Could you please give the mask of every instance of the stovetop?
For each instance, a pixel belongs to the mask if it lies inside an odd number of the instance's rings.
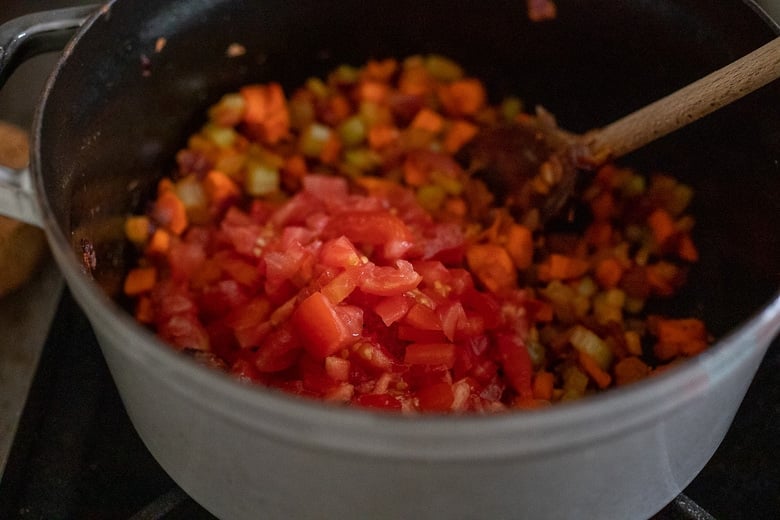
[[[61,300],[45,344],[0,487],[0,519],[66,519],[197,520],[214,518],[182,491],[155,461],[136,434],[121,402],[86,318],[66,290]],[[780,389],[776,376],[780,368],[780,341],[776,341],[768,353],[725,440],[707,466],[679,497],[656,516],[654,520],[775,519],[780,513]]]

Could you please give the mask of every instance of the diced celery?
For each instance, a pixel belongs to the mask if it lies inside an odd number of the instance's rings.
[[[505,98],[502,102],[500,109],[501,116],[503,120],[508,122],[514,120],[518,114],[520,114],[523,109],[523,103],[519,98],[512,96],[509,97]]]
[[[270,194],[279,190],[280,180],[280,176],[279,171],[263,164],[251,162],[247,167],[245,181],[245,189],[248,194],[252,196],[261,196]]]
[[[592,277],[586,276],[581,279],[577,285],[577,291],[580,296],[587,297],[591,297],[597,292],[598,288]]]
[[[259,163],[261,163],[273,169],[280,169],[285,162],[285,159],[280,155],[254,142],[250,147],[248,151],[249,157]]]
[[[672,191],[672,197],[668,204],[668,211],[674,216],[678,216],[683,213],[683,212],[689,204],[693,196],[693,192],[692,188],[684,184],[677,184]]]
[[[644,176],[637,174],[632,174],[621,187],[622,196],[628,198],[641,195],[646,189],[646,181]]]
[[[366,172],[373,169],[381,163],[382,159],[373,151],[367,148],[359,148],[357,149],[347,150],[344,155],[346,164],[355,167],[362,172]]]
[[[214,124],[221,126],[234,126],[240,123],[243,118],[246,104],[243,96],[239,93],[231,93],[223,96],[218,103],[211,107],[208,112],[209,118]]]
[[[623,317],[622,310],[626,300],[626,295],[622,290],[616,289],[610,289],[610,290],[597,294],[593,302],[594,314],[597,322],[605,325],[612,321],[620,323]]]
[[[343,122],[339,128],[339,134],[345,146],[349,147],[356,146],[364,142],[366,138],[366,128],[360,116],[354,115]]]
[[[194,175],[189,175],[176,183],[175,188],[176,194],[183,204],[187,213],[188,218],[191,222],[198,223],[202,223],[206,221],[208,217],[207,212],[207,197],[201,183]]]
[[[439,186],[449,195],[457,196],[461,194],[463,190],[463,185],[461,181],[449,175],[441,173],[435,170],[431,174],[431,179],[435,184]]]
[[[327,97],[329,93],[329,89],[327,85],[319,78],[315,77],[310,77],[306,82],[306,88],[312,92],[315,96],[319,98],[323,98]]]
[[[576,365],[571,365],[566,367],[563,373],[563,387],[564,393],[562,400],[578,399],[584,396],[588,383],[588,378]]]
[[[323,150],[326,143],[330,137],[332,131],[329,127],[319,123],[313,123],[306,128],[300,138],[299,145],[301,152],[308,157],[315,158],[319,157]]]
[[[237,137],[236,131],[231,127],[226,127],[213,124],[206,124],[203,129],[203,134],[213,143],[222,148],[229,148],[234,144]]]
[[[532,361],[533,366],[536,367],[543,365],[545,358],[546,353],[546,349],[543,344],[536,340],[528,340],[527,343],[527,349]]]
[[[580,325],[576,325],[571,333],[570,340],[572,346],[579,351],[583,352],[593,358],[603,370],[608,370],[612,360],[612,352],[604,341],[592,331]]]
[[[378,105],[377,103],[369,101],[364,101],[360,103],[358,114],[364,124],[365,128],[370,128],[375,125],[382,124],[386,124],[392,122],[392,115],[388,107]]]
[[[439,81],[446,82],[454,81],[462,78],[464,73],[462,68],[456,63],[448,58],[441,56],[442,55],[430,54],[425,61],[425,66],[429,74],[435,79]]]
[[[439,210],[444,202],[447,195],[445,190],[440,185],[428,184],[420,187],[417,191],[417,199],[420,205],[429,212],[435,212]]]
[[[352,84],[358,81],[360,74],[359,69],[350,65],[342,64],[332,72],[329,79],[334,82],[341,85],[347,85]]]
[[[176,183],[175,188],[177,197],[180,199],[186,209],[188,209],[200,206],[205,206],[207,202],[207,199],[201,183],[197,179],[194,175],[189,175]]]

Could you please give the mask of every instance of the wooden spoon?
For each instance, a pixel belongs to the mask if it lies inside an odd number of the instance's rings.
[[[527,214],[529,210],[538,210],[540,225],[557,214],[576,190],[578,171],[584,168],[592,169],[607,161],[620,157],[693,122],[767,84],[780,77],[780,36],[742,58],[604,127],[579,135],[558,128],[552,116],[539,109],[536,118],[529,118],[528,122],[484,129],[465,147],[461,156],[470,171],[481,176],[494,193],[503,195],[507,204],[514,210]]]

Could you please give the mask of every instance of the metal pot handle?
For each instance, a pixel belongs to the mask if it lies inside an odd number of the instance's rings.
[[[4,85],[15,69],[26,60],[39,54],[62,49],[78,29],[100,6],[96,4],[51,10],[25,15],[11,20],[0,26],[0,89]],[[41,223],[32,189],[29,170],[16,170],[0,166],[0,213],[40,227]]]

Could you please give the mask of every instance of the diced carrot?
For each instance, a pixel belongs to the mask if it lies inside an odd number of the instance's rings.
[[[453,116],[472,116],[485,106],[486,99],[486,92],[484,86],[479,80],[472,78],[465,78],[445,85],[440,85],[438,91],[438,95],[446,112]]]
[[[150,236],[151,228],[151,224],[149,218],[145,216],[131,216],[126,219],[124,228],[126,237],[135,244],[140,245],[145,243]]]
[[[343,146],[340,138],[336,132],[331,132],[324,144],[321,152],[319,158],[324,164],[333,165],[337,163],[340,157]]]
[[[580,364],[583,369],[597,385],[601,389],[607,388],[610,385],[612,378],[609,373],[602,369],[596,361],[588,354],[582,351],[578,351],[578,359]]]
[[[470,122],[460,119],[453,122],[445,135],[443,145],[445,151],[450,154],[454,154],[475,137],[478,131],[478,127]]]
[[[491,292],[498,293],[515,286],[517,278],[517,273],[513,261],[505,248],[495,244],[476,244],[469,247],[466,252],[467,263],[474,274]]]
[[[595,181],[600,185],[606,188],[610,188],[613,187],[613,182],[618,172],[617,167],[612,163],[608,163],[601,166],[598,170],[595,177]]]
[[[446,200],[444,204],[444,210],[452,215],[459,217],[465,217],[468,211],[467,203],[460,197],[451,197]]]
[[[197,271],[193,275],[190,281],[190,286],[194,289],[201,289],[210,284],[217,282],[222,277],[222,271],[217,260],[211,259],[207,259],[202,263]]]
[[[203,188],[212,206],[221,207],[230,201],[240,196],[241,191],[232,179],[222,172],[217,170],[211,170],[206,176],[203,181]]]
[[[423,97],[429,94],[433,88],[434,82],[432,78],[424,66],[420,65],[405,67],[398,81],[398,89],[402,94],[407,95]]]
[[[656,244],[659,246],[663,246],[664,244],[676,231],[674,222],[671,215],[664,208],[658,208],[650,214],[647,220],[649,226]]]
[[[398,61],[392,58],[388,58],[383,60],[369,60],[364,67],[364,73],[366,77],[383,82],[389,81],[398,68]]]
[[[157,193],[158,197],[164,193],[170,191],[175,191],[175,185],[171,179],[166,177],[160,180],[157,187]]]
[[[370,127],[368,133],[368,141],[369,145],[372,150],[379,150],[394,143],[399,139],[400,135],[398,128],[393,125],[387,124],[378,124]]]
[[[546,301],[538,300],[537,302],[537,306],[533,315],[534,320],[538,322],[551,322],[554,317],[554,308],[552,304]]]
[[[650,367],[637,357],[635,356],[629,356],[617,362],[614,367],[615,381],[616,385],[620,386],[645,378],[650,372]]]
[[[647,282],[652,290],[657,294],[661,296],[669,296],[674,295],[677,279],[680,275],[679,268],[673,264],[664,261],[647,266],[645,270]]]
[[[418,112],[410,124],[411,127],[424,130],[437,135],[443,129],[444,123],[444,119],[436,112],[428,108],[424,108]]]
[[[418,161],[408,158],[404,162],[403,166],[404,180],[407,185],[418,187],[427,184],[429,180],[429,173],[421,167]]]
[[[155,221],[177,235],[180,235],[188,227],[188,219],[185,205],[183,203],[173,191],[164,191],[157,199],[152,210],[151,214]]]
[[[533,243],[532,232],[528,227],[518,224],[512,224],[507,232],[506,249],[512,259],[516,268],[523,270],[528,268],[532,265],[533,255]]]
[[[590,201],[590,206],[593,216],[596,221],[605,221],[611,218],[615,213],[616,209],[614,197],[612,195],[610,191],[603,191]]]
[[[456,349],[454,344],[450,343],[412,343],[406,346],[404,357],[404,363],[414,365],[444,365],[451,369],[454,365],[456,356]]]
[[[589,265],[587,261],[577,258],[553,253],[544,262],[539,265],[538,274],[541,281],[562,280],[577,278],[583,275],[587,272]]]
[[[270,144],[275,144],[288,134],[290,122],[290,118],[284,93],[281,86],[275,82],[267,85],[251,85],[241,88],[240,92],[244,99],[246,106],[244,117],[248,132],[255,138]]]
[[[533,384],[533,396],[535,399],[546,400],[548,401],[552,399],[554,386],[554,374],[544,370],[540,370],[535,374]]]
[[[527,0],[527,12],[530,20],[534,22],[541,22],[555,19],[557,15],[557,5],[551,0]]]
[[[584,235],[586,242],[596,247],[606,246],[610,244],[613,234],[613,229],[611,224],[607,221],[595,221],[587,228]]]
[[[357,89],[357,96],[359,101],[364,101],[382,104],[386,102],[389,94],[389,88],[387,84],[382,82],[370,80],[367,80],[360,83]]]
[[[678,355],[691,356],[699,353],[707,347],[707,333],[703,321],[693,318],[684,319],[659,319],[656,326],[656,333],[658,341],[654,348],[655,355],[662,360],[669,360]]]
[[[697,262],[699,258],[699,254],[697,249],[689,235],[685,234],[686,235],[681,236],[678,246],[678,254],[681,259],[691,262]]]
[[[612,288],[617,287],[623,274],[624,270],[623,266],[615,257],[607,257],[598,262],[595,269],[595,278],[602,287],[607,288]]]
[[[336,126],[346,120],[352,113],[352,108],[347,98],[342,94],[330,96],[327,100],[323,112],[323,121],[332,126]]]
[[[151,290],[155,285],[157,278],[157,270],[153,267],[139,267],[130,270],[124,282],[124,293],[129,296],[135,296]]]
[[[166,230],[158,228],[153,232],[147,245],[145,253],[152,256],[157,255],[165,255],[169,250],[171,242],[171,235]]]
[[[308,172],[308,171],[305,159],[301,154],[295,154],[286,158],[283,166],[282,167],[283,172],[290,178],[300,180],[304,178]]]
[[[140,323],[149,324],[153,322],[155,314],[152,299],[148,296],[144,295],[139,297],[136,304],[135,313],[135,317]]]

